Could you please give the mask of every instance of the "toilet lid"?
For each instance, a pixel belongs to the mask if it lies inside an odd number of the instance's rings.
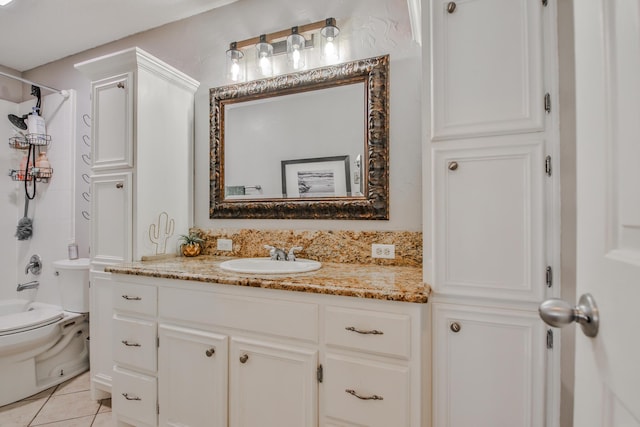
[[[56,322],[64,317],[64,313],[58,309],[42,308],[44,309],[39,309],[7,315],[0,318],[0,336],[21,332],[43,326]]]

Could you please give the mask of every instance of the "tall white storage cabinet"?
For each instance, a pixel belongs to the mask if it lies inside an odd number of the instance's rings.
[[[429,112],[427,161],[430,189],[424,200],[431,200],[424,232],[431,242],[432,265],[433,413],[433,427],[538,427],[558,425],[553,395],[557,390],[553,367],[559,358],[552,348],[552,338],[537,313],[537,305],[546,297],[559,294],[558,283],[552,283],[552,270],[559,270],[559,238],[554,237],[559,217],[559,183],[551,166],[558,157],[558,128],[556,62],[555,3],[538,0],[477,0],[455,1],[432,0],[423,2],[423,27],[431,30],[423,45],[425,82],[431,82],[425,102]]]
[[[92,163],[91,192],[92,209],[91,214],[91,362],[92,394],[95,399],[104,397],[110,392],[113,363],[111,344],[111,321],[113,304],[108,282],[109,274],[102,271],[106,265],[141,259],[145,256],[174,251],[178,235],[187,231],[192,223],[192,182],[194,118],[194,94],[198,87],[198,82],[139,48],[132,48],[74,65],[91,80],[92,112],[91,159]],[[150,228],[153,224],[159,238],[150,239]]]

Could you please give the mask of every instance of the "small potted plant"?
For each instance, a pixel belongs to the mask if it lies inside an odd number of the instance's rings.
[[[204,240],[197,235],[192,233],[186,235],[181,235],[179,240],[180,244],[180,249],[183,255],[189,257],[197,256],[201,253],[202,247]]]

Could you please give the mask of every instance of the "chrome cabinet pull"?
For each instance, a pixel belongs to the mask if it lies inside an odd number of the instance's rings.
[[[117,85],[118,88],[124,89],[125,87],[124,83],[122,82],[118,82]]]
[[[346,330],[358,333],[359,334],[364,334],[379,335],[383,335],[383,332],[378,330],[364,330],[358,329],[352,326],[348,327],[345,327]]]
[[[450,171],[454,171],[457,170],[459,165],[458,164],[456,161],[452,161],[448,163],[448,168]]]
[[[122,340],[121,342],[126,346],[131,347],[141,347],[141,344],[137,343],[130,343],[130,342],[126,340]]]
[[[124,184],[120,182],[116,184],[116,188],[118,189],[122,189],[124,186]]]
[[[457,333],[461,330],[461,325],[457,322],[453,322],[450,324],[450,328],[452,332]]]
[[[447,4],[447,12],[450,14],[454,13],[457,7],[456,3],[452,1]]]
[[[136,296],[122,295],[122,298],[126,300],[135,301],[139,301],[143,298]]]
[[[239,359],[242,364],[246,363],[249,357],[247,354],[242,354],[244,355],[241,355]]]
[[[355,390],[350,389],[346,389],[345,392],[354,396],[362,400],[383,400],[383,397],[378,395],[364,396],[359,395]]]
[[[205,355],[208,357],[212,357],[215,353],[215,349],[213,348],[211,348],[206,350]]]
[[[124,396],[126,400],[133,401],[139,401],[143,400],[141,398],[136,396],[131,397],[127,394],[129,393],[122,393],[122,396]]]

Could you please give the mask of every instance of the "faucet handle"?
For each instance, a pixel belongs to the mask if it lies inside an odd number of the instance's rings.
[[[272,260],[276,258],[276,249],[274,246],[268,245],[265,244],[263,247],[268,250],[269,250],[269,254]]]
[[[290,248],[290,249],[287,256],[287,260],[290,261],[295,261],[296,259],[295,253],[294,252],[303,250],[303,247],[299,246],[297,246]]]

